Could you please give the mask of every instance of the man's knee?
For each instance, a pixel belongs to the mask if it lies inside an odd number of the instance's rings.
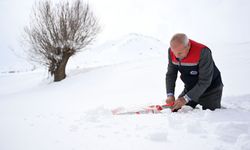
[[[208,109],[213,110],[222,108],[221,107],[221,105],[219,104],[201,104],[202,106],[203,111],[204,110]]]
[[[221,108],[221,104],[222,92],[222,88],[220,89],[215,92],[211,93],[211,95],[209,94],[206,96],[200,99],[199,104],[202,105],[202,109],[204,110],[207,109],[214,110],[220,108]]]

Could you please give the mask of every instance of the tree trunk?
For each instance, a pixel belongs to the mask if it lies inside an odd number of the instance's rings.
[[[68,60],[69,59],[71,55],[66,53],[67,54],[63,54],[63,56],[62,60],[58,65],[58,66],[55,71],[54,76],[54,82],[60,81],[66,78],[66,72],[65,74],[66,67]]]

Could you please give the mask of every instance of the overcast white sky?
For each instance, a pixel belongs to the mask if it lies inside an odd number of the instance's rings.
[[[99,37],[98,42],[104,42],[111,39],[115,39],[123,35],[130,33],[138,33],[150,36],[155,37],[166,43],[168,43],[170,37],[177,32],[183,32],[188,34],[190,38],[203,42],[214,42],[218,43],[223,42],[246,42],[250,41],[250,16],[250,2],[247,0],[191,0],[187,1],[179,0],[89,0],[89,3],[100,20],[103,30]],[[28,24],[29,20],[29,15],[31,11],[31,7],[36,0],[27,0],[23,1],[19,0],[0,0],[0,47],[1,51],[0,60],[0,66],[6,65],[8,63],[15,61],[16,58],[10,50],[10,47],[19,53],[22,51],[18,41],[20,38],[24,25]]]

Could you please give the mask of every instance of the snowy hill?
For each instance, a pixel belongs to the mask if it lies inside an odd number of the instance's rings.
[[[248,15],[250,11],[250,1],[246,0],[192,0],[188,1],[178,0],[159,0],[155,1],[135,0],[90,0],[91,7],[100,20],[103,30],[96,41],[105,43],[98,46],[94,45],[70,59],[67,68],[67,78],[61,82],[52,83],[46,70],[40,70],[29,64],[23,58],[23,51],[20,47],[19,42],[24,25],[28,25],[30,12],[35,0],[0,0],[0,47],[1,51],[0,60],[0,150],[115,150],[153,150],[157,149],[164,150],[168,149],[175,150],[250,150],[250,94],[249,85],[250,63],[249,59],[250,45],[250,19]],[[165,97],[165,75],[167,67],[167,43],[172,35],[178,32],[186,33],[192,39],[207,45],[212,51],[216,64],[221,72],[224,85],[222,104],[226,109],[213,111],[197,109],[190,111],[187,107],[177,113],[165,112],[157,115],[117,116],[111,115],[111,109],[119,107],[126,107],[145,106],[153,104],[163,104]],[[184,86],[178,80],[176,93],[180,92]],[[131,34],[121,37],[121,35],[135,32],[139,34]],[[106,42],[111,39],[116,40]]]
[[[74,66],[79,66],[79,64],[83,66],[100,66],[117,64],[121,63],[141,60],[154,57],[167,56],[167,52],[168,46],[155,38],[142,35],[133,33],[126,35],[116,40],[106,42],[98,46],[83,52],[76,56],[78,58],[72,58],[70,63],[69,64],[71,68]]]
[[[0,73],[0,150],[44,150],[53,149],[64,150],[75,149],[93,150],[104,149],[111,150],[166,149],[181,150],[185,149],[222,150],[250,150],[250,93],[246,85],[250,84],[246,77],[250,72],[245,67],[250,65],[248,57],[244,52],[249,50],[249,43],[242,44],[236,43],[218,45],[212,43],[208,45],[213,51],[214,58],[222,73],[225,89],[222,105],[228,108],[214,111],[196,109],[192,111],[186,107],[177,113],[172,113],[168,110],[161,114],[153,115],[154,114],[131,116],[112,116],[110,109],[122,106],[126,107],[145,106],[152,104],[163,104],[165,97],[165,75],[167,67],[167,57],[166,52],[168,47],[161,42],[151,37],[136,34],[132,34],[104,44],[81,53],[70,60],[67,70],[68,77],[61,82],[53,83],[47,77],[46,71],[37,70],[33,71],[16,73]],[[182,90],[182,84],[178,81],[177,92]],[[243,51],[234,55],[235,48],[239,48]]]

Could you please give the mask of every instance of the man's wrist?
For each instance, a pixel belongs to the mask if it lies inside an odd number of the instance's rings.
[[[186,93],[183,97],[187,103],[190,101],[191,101],[191,99]]]
[[[174,96],[174,93],[167,93],[167,97],[172,96]]]

